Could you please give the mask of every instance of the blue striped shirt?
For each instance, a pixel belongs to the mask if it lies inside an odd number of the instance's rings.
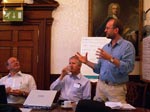
[[[114,47],[111,46],[111,42],[107,44],[103,47],[103,51],[104,50],[108,53],[112,55],[112,56],[120,61],[120,66],[118,67],[109,61],[108,60],[100,59],[99,60],[97,64],[95,64],[93,71],[99,74],[99,78],[100,80],[110,82],[115,84],[119,84],[127,82],[129,79],[128,74],[134,69],[135,55],[135,49],[132,43],[122,38],[118,40],[118,41]]]

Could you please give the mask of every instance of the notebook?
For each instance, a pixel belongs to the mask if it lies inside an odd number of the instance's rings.
[[[23,105],[25,108],[40,109],[52,109],[52,105],[57,92],[58,91],[50,90],[32,90],[29,94],[25,101]]]
[[[0,85],[0,104],[7,104],[7,97],[5,87],[5,85]]]

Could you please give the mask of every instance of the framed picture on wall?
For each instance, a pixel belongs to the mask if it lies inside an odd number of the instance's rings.
[[[136,60],[139,60],[140,58],[139,53],[140,55],[140,44],[139,44],[142,37],[143,16],[143,0],[89,0],[89,28],[88,35],[92,37],[104,37],[105,35],[104,31],[106,22],[109,17],[112,16],[113,10],[114,12],[113,17],[114,17],[120,20],[123,24],[124,29],[122,34],[123,38],[132,42],[136,50]]]

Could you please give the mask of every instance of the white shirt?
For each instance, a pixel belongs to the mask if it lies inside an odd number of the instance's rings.
[[[21,89],[22,91],[29,92],[34,89],[37,89],[37,87],[34,79],[33,76],[32,76],[28,74],[22,73],[20,70],[18,73],[13,76],[12,77],[9,73],[8,75],[3,77],[0,79],[0,83],[1,85],[5,85],[6,89],[7,87],[11,87],[13,89]],[[23,104],[25,100],[25,97],[20,96],[8,95],[7,98],[8,103],[18,103]]]

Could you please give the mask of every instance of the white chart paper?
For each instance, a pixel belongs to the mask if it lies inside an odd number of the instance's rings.
[[[110,39],[108,39],[105,37],[83,37],[81,43],[81,54],[84,55],[85,55],[87,51],[88,55],[88,60],[93,62],[96,63],[97,63],[98,59],[96,57],[96,50],[99,48],[103,48],[103,47],[105,44],[110,42]],[[83,64],[81,69],[81,73],[85,75],[93,75],[97,76],[99,74],[95,74],[92,69],[88,67],[89,66]]]

